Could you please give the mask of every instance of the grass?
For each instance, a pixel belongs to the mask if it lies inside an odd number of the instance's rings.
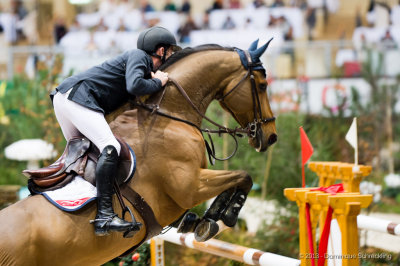
[[[400,204],[395,199],[387,197],[383,197],[381,201],[382,202],[379,202],[373,210],[373,211],[385,213],[391,213],[400,214]]]

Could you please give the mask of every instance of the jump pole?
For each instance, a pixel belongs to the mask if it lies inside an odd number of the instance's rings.
[[[211,239],[205,242],[198,242],[196,241],[193,233],[182,234],[177,232],[176,228],[172,228],[164,234],[157,236],[157,238],[179,245],[180,245],[218,256],[245,263],[250,265],[277,266],[281,265],[283,266],[300,265],[300,260],[295,259],[279,255],[237,245],[215,239]]]
[[[377,218],[363,215],[358,215],[357,220],[357,224],[359,229],[362,229],[374,231],[391,234],[393,235],[400,236],[400,224],[394,223],[393,222],[382,219]]]

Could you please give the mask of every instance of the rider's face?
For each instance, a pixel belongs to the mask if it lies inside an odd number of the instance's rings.
[[[161,65],[162,63],[161,59],[153,56],[153,61],[154,69],[158,69]],[[163,48],[165,47],[161,47],[157,49],[156,54],[161,57],[163,57],[165,49]],[[173,50],[171,46],[167,51],[166,54],[166,59],[167,59],[173,54]]]
[[[167,59],[173,54],[173,50],[171,46],[170,48],[168,48],[166,55],[166,59]]]

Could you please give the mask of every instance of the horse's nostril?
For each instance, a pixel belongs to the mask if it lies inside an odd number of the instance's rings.
[[[275,134],[271,134],[268,140],[268,144],[270,145],[274,144],[277,140],[277,135]]]

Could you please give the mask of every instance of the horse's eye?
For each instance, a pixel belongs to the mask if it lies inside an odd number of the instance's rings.
[[[262,91],[266,91],[267,87],[267,84],[266,83],[263,83],[259,84],[259,90]]]

